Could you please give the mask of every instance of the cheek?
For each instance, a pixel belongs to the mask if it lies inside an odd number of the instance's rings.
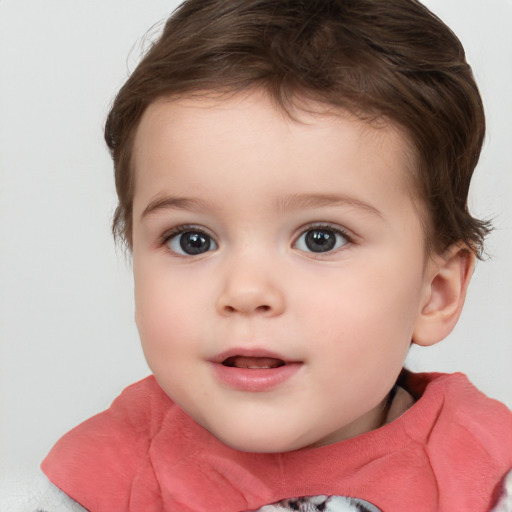
[[[189,308],[185,306],[187,300],[180,300],[181,295],[176,289],[175,283],[169,282],[162,279],[157,279],[149,273],[136,274],[135,285],[135,318],[144,351],[147,355],[163,355],[174,348],[178,340],[183,339],[185,329],[189,323],[183,320]]]
[[[408,274],[389,264],[374,265],[364,264],[359,272],[356,268],[342,277],[328,280],[309,287],[307,304],[298,317],[315,319],[304,326],[309,330],[309,336],[321,341],[322,349],[325,353],[338,354],[344,367],[348,368],[365,358],[375,365],[379,365],[379,359],[398,360],[406,355],[411,339],[414,325],[419,307],[420,273],[416,271]]]
[[[148,365],[156,379],[169,396],[175,400],[187,392],[190,369],[189,363],[192,357],[199,350],[195,341],[198,337],[191,326],[190,313],[168,288],[149,286],[147,282],[142,286],[136,288],[136,321],[143,352]]]

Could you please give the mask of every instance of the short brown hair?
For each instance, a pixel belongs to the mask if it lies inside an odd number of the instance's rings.
[[[132,208],[134,189],[134,170],[131,165],[131,155],[135,133],[142,115],[149,104],[162,97],[176,97],[208,91],[234,92],[263,87],[280,106],[285,107],[297,95],[344,109],[359,116],[384,117],[403,129],[414,147],[417,172],[413,178],[416,192],[426,214],[425,222],[427,250],[441,253],[453,243],[463,242],[480,256],[484,238],[490,229],[489,223],[472,217],[466,206],[471,177],[478,160],[485,133],[485,120],[481,99],[461,43],[446,25],[417,0],[186,0],[169,18],[161,36],[151,47],[117,95],[106,122],[105,138],[114,160],[115,178],[119,202],[113,221],[114,236],[122,238],[131,248]]]

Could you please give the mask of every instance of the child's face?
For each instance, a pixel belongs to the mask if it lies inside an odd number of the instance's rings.
[[[423,232],[405,175],[410,173],[406,139],[389,126],[377,128],[345,116],[301,114],[302,125],[278,112],[263,93],[223,100],[201,99],[158,101],[148,108],[138,129],[134,149],[136,176],[133,225],[133,254],[137,322],[146,358],[160,385],[189,415],[228,445],[244,451],[274,452],[333,443],[378,427],[382,422],[385,400],[400,371],[428,293],[431,276],[424,248]]]

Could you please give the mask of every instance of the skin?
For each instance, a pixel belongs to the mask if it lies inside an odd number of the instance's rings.
[[[377,428],[384,422],[387,397],[401,370],[412,339],[426,345],[439,341],[451,330],[460,312],[472,260],[456,249],[447,256],[427,258],[418,206],[410,189],[411,153],[406,138],[391,125],[371,126],[340,111],[337,115],[299,113],[300,123],[278,111],[264,93],[256,92],[220,100],[212,97],[158,100],[147,108],[136,134],[133,159],[136,176],[133,217],[133,256],[137,324],[147,362],[163,390],[195,420],[226,444],[242,451],[280,452],[335,443]],[[284,382],[270,389],[251,391],[236,389],[219,379],[214,368],[220,354],[255,351],[269,352],[297,367]],[[198,255],[184,254],[179,242],[187,235],[174,232],[184,225],[187,232],[202,232],[211,249]],[[334,250],[312,253],[305,240],[314,227],[336,239]],[[248,359],[234,359],[243,366]]]

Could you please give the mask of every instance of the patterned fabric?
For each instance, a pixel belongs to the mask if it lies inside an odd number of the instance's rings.
[[[378,508],[371,504],[363,500],[336,496],[317,496],[315,497],[306,497],[283,500],[274,504],[264,506],[254,512],[383,512]],[[497,505],[490,512],[512,512],[512,469],[506,476],[503,482],[501,496]]]
[[[329,497],[325,496],[317,496],[315,497],[306,497],[284,500],[278,503],[272,505],[268,505],[261,508],[255,512],[382,512],[381,510],[365,501],[356,499],[333,496]]]

